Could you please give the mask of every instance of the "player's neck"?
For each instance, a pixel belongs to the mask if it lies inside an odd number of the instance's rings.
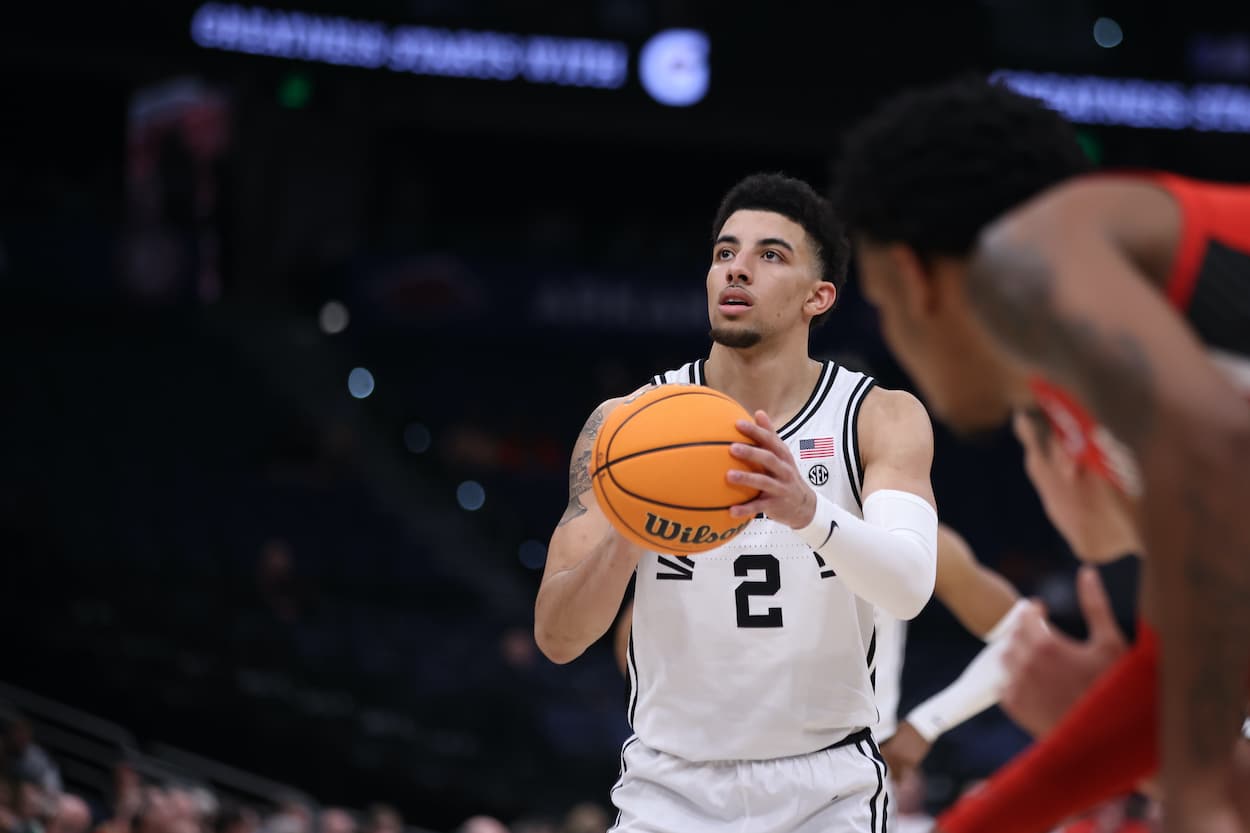
[[[785,350],[753,348],[738,349],[714,343],[704,369],[708,386],[734,397],[749,411],[764,410],[778,427],[800,411],[819,380],[823,365],[808,355],[805,338],[801,350],[791,349]]]

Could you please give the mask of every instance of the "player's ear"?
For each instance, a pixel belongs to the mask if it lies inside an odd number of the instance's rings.
[[[813,318],[826,312],[832,308],[837,298],[837,287],[832,283],[824,280],[815,282],[805,302],[805,310]]]

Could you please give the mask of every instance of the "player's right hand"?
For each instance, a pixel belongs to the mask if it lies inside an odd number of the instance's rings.
[[[1000,701],[1003,709],[1016,723],[1036,737],[1049,730],[1104,671],[1127,650],[1127,642],[1114,617],[1110,602],[1096,570],[1086,565],[1079,570],[1077,581],[1078,599],[1090,636],[1082,643],[1047,626],[1040,604],[1024,611],[1002,658],[1009,676]]]
[[[921,763],[931,748],[931,744],[906,720],[900,720],[895,733],[879,748],[886,761],[889,774],[897,782],[902,780],[916,767]]]

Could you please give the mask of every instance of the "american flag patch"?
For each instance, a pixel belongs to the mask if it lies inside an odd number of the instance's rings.
[[[799,459],[810,459],[835,456],[835,440],[831,437],[811,439],[800,439],[799,444]]]

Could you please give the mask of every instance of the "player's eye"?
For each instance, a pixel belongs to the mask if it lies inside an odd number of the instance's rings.
[[[775,250],[765,250],[762,256],[766,260],[772,262],[778,262],[782,260],[780,253]]]
[[[732,259],[733,253],[731,249],[725,248],[720,248],[715,253],[715,258],[722,261]]]

